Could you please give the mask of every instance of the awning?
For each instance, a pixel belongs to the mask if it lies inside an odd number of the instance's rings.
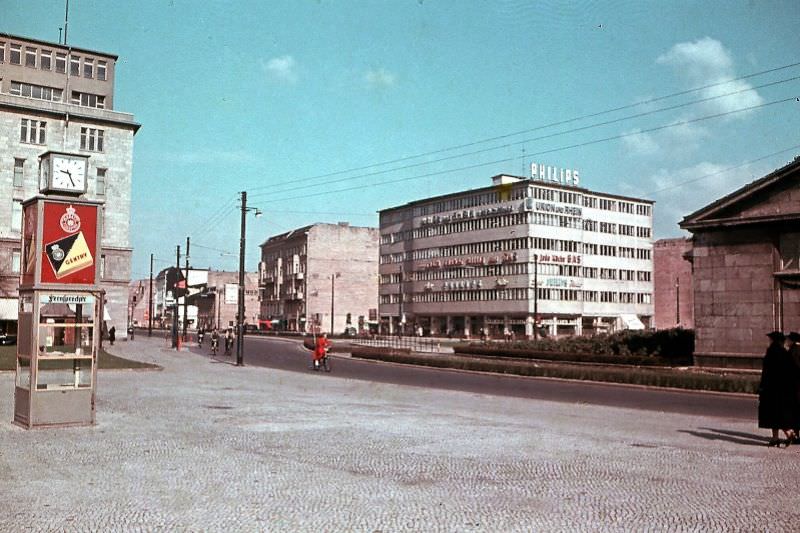
[[[18,299],[14,298],[0,298],[0,320],[18,320]]]
[[[636,330],[644,330],[645,328],[644,324],[640,320],[637,315],[631,314],[621,314],[619,317],[623,325],[623,329]]]

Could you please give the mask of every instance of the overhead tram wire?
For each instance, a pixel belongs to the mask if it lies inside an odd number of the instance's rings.
[[[326,185],[354,180],[432,164],[461,158],[497,150],[505,149],[559,136],[609,125],[663,112],[670,111],[713,100],[725,98],[746,92],[752,91],[793,81],[800,80],[800,76],[785,79],[714,96],[643,112],[614,119],[574,128],[541,136],[525,139],[501,145],[449,156],[437,159],[389,169],[379,170],[374,172],[327,181]],[[254,193],[252,197],[257,197],[310,188],[319,186],[314,184],[292,187],[291,189],[273,190],[268,193]]]
[[[697,177],[666,187],[655,190],[646,194],[645,196],[652,196],[660,193],[666,191],[682,187],[688,184],[703,180],[724,173],[740,168],[745,167],[757,162],[788,152],[800,149],[800,144],[792,146],[739,164]]]
[[[735,82],[799,66],[800,62],[788,64],[709,84],[632,103],[602,111],[579,116],[519,131],[431,151],[348,169],[324,174],[291,180],[292,183],[300,183],[308,181],[314,181],[338,175],[364,170],[375,167],[402,162],[481,144],[557,126],[565,125],[570,123],[648,104]],[[258,187],[251,188],[250,192],[273,187],[271,184]]]
[[[792,97],[767,102],[762,104],[746,107],[687,120],[679,121],[633,132],[611,136],[527,154],[525,156],[537,156],[587,146],[667,129],[727,116],[734,114],[797,100],[797,95]],[[517,160],[520,156],[505,158],[471,165],[392,180],[315,193],[310,193],[298,196],[280,198],[269,200],[261,200],[261,203],[283,202],[296,199],[313,197],[338,193],[410,181],[418,179],[474,169]]]

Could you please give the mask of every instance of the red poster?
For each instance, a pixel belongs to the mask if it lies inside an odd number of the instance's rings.
[[[37,203],[29,203],[24,210],[23,244],[22,285],[27,286],[33,285],[35,281],[34,277],[35,275],[36,255],[37,249],[35,244],[37,227]]]
[[[99,259],[97,255],[97,222],[98,210],[96,205],[87,205],[45,201],[43,220],[43,239],[41,277],[41,283],[94,285],[95,281],[96,264]]]

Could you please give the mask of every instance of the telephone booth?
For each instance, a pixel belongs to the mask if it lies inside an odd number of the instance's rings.
[[[101,225],[99,217],[101,203],[63,196],[40,196],[23,202],[22,268],[19,293],[19,319],[15,392],[14,422],[25,428],[94,424],[97,359],[100,345],[104,292],[99,287]]]

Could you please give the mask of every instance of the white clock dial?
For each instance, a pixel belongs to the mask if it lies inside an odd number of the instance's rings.
[[[73,191],[83,191],[85,188],[85,162],[78,159],[74,159],[57,157],[53,159],[52,178],[52,186],[56,188]]]

